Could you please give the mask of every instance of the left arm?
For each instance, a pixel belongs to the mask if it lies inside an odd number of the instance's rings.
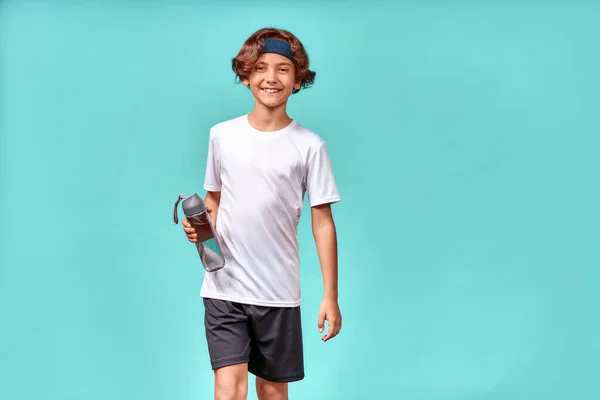
[[[338,302],[338,261],[337,238],[336,228],[334,223],[330,204],[316,206],[311,208],[312,224],[312,230],[321,267],[324,286],[324,295],[319,312],[319,319],[318,323],[319,331],[323,333],[324,325],[324,321],[328,320],[328,333],[321,338],[326,341],[336,336],[340,332],[342,320]]]

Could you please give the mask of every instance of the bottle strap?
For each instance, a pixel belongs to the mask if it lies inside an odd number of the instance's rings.
[[[174,206],[174,223],[177,224],[178,224],[178,217],[177,208],[179,204],[182,199],[186,199],[190,196],[188,196],[181,194],[178,198]]]

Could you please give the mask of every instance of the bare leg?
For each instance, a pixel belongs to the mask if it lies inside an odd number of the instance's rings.
[[[288,400],[288,383],[280,383],[268,381],[262,378],[256,377],[256,389],[259,400]]]
[[[246,400],[248,392],[248,368],[246,363],[219,368],[215,370],[215,386],[214,390],[215,400]]]

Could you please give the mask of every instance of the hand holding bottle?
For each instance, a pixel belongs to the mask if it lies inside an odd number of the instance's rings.
[[[183,229],[189,241],[193,243],[197,243],[199,239],[201,242],[205,241],[209,239],[213,236],[212,230],[211,230],[210,226],[206,226],[206,228],[202,228],[200,232],[197,232],[189,221],[186,216],[182,221]],[[211,214],[211,210],[209,207],[207,210],[210,216]]]
[[[179,202],[183,200],[183,209],[185,217],[182,221],[184,231],[190,242],[195,243],[196,247],[205,270],[209,272],[214,272],[219,270],[225,266],[225,261],[221,253],[219,238],[212,221],[211,211],[207,206],[202,198],[197,193],[191,196],[187,196],[182,194],[178,198],[174,206],[174,211],[173,216],[175,225],[179,221],[177,209]]]

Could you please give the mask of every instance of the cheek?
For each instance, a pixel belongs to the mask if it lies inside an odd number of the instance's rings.
[[[255,74],[251,74],[246,80],[247,84],[251,86],[257,85],[256,84],[258,81],[259,83],[259,79]]]
[[[293,76],[286,76],[284,82],[286,87],[292,88],[294,87],[296,83]]]

